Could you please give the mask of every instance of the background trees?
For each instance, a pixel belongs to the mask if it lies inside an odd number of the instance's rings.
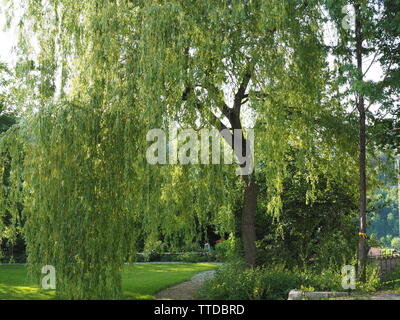
[[[399,203],[398,194],[398,188],[397,183],[398,177],[396,173],[395,164],[392,158],[384,155],[379,155],[384,168],[378,177],[379,181],[379,185],[370,197],[369,214],[370,221],[369,228],[369,232],[386,247],[391,247],[396,248],[397,239],[395,241],[393,246],[391,241],[399,236],[399,220],[398,207]]]
[[[0,134],[7,131],[12,126],[16,123],[16,117],[15,110],[10,109],[10,97],[8,96],[7,87],[9,84],[11,74],[7,67],[4,63],[0,63]],[[15,232],[13,232],[13,227],[14,223],[9,211],[6,211],[5,208],[0,206],[0,211],[3,211],[0,217],[0,246],[3,250],[0,251],[0,259],[5,251],[7,256],[9,256],[10,247],[16,242],[17,236]],[[12,160],[9,153],[0,149],[0,158],[4,161],[2,169],[0,171],[0,193],[7,197],[9,193],[10,167],[10,163]]]
[[[15,125],[15,120],[16,116],[10,108],[10,100],[8,96],[6,91],[5,91],[9,81],[10,73],[6,65],[6,64],[0,62],[0,133],[4,132],[10,128],[14,123]]]

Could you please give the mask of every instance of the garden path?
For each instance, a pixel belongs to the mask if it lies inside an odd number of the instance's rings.
[[[216,270],[210,270],[208,271],[204,271],[197,274],[192,277],[191,280],[183,282],[177,285],[168,288],[159,292],[155,296],[157,300],[194,300],[197,292],[205,281],[210,278],[214,276]]]

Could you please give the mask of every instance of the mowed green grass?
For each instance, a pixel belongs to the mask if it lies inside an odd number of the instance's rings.
[[[168,287],[190,279],[195,274],[199,272],[214,269],[218,266],[211,264],[137,264],[135,265],[125,265],[122,277],[123,294],[125,299],[154,299],[154,295],[158,292]],[[32,300],[57,299],[56,295],[54,290],[41,290],[35,281],[27,277],[27,267],[20,265],[2,265],[0,268],[0,300]]]

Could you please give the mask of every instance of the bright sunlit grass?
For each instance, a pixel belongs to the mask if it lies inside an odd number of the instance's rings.
[[[158,292],[168,287],[190,279],[195,274],[199,272],[216,268],[216,265],[210,264],[139,264],[137,265],[125,265],[122,277],[122,284],[125,299],[154,299],[154,295]],[[28,278],[26,267],[21,265],[15,266],[5,265],[0,267],[0,300],[10,299],[19,300],[31,300],[56,299],[55,290],[41,290],[34,280]]]

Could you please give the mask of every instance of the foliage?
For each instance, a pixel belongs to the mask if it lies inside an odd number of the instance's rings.
[[[341,290],[341,274],[333,271],[327,270],[323,272],[319,272],[292,270],[287,269],[281,265],[267,266],[251,269],[246,269],[239,263],[223,265],[218,269],[214,278],[207,281],[201,289],[198,296],[203,299],[252,300],[264,299],[273,300],[280,300],[287,299],[289,291],[293,289],[307,288],[308,291],[324,291]]]
[[[382,282],[378,272],[378,268],[372,265],[367,265],[366,272],[366,280],[365,282],[361,282],[357,281],[356,283],[356,287],[357,291],[366,292],[373,292],[381,288],[382,286]]]
[[[187,252],[189,253],[184,253],[180,255],[176,256],[175,261],[196,263],[203,262],[211,262],[215,260],[216,260],[215,255],[213,254],[209,254],[193,253]]]
[[[400,95],[400,31],[399,27],[400,21],[400,4],[398,0],[381,0],[382,10],[382,17],[381,22],[378,26],[376,42],[376,46],[380,55],[379,61],[384,71],[385,75],[381,85],[385,93],[386,100],[383,104],[383,112],[374,118],[374,135],[379,146],[387,150],[397,150],[398,155],[400,152],[400,125],[399,121],[400,117],[400,104],[398,103]]]
[[[371,127],[367,130],[371,142],[376,142],[375,138],[379,138],[383,141],[386,135],[386,142],[379,145],[386,148],[391,152],[396,147],[396,143],[392,144],[396,139],[397,133],[393,130],[388,130],[392,124],[397,124],[396,116],[399,110],[398,100],[399,88],[397,79],[399,75],[399,43],[400,33],[398,29],[399,13],[397,0],[372,0],[368,1],[360,0],[354,1],[342,0],[338,1],[332,0],[321,1],[325,6],[329,14],[329,19],[333,24],[338,38],[336,43],[329,45],[334,57],[338,80],[341,85],[347,84],[342,91],[344,102],[348,101],[354,107],[354,101],[353,97],[362,96],[368,101],[367,107],[377,103],[377,108],[373,111],[370,107],[366,108]],[[369,61],[363,67],[362,75],[350,57],[354,54],[356,45],[355,26],[353,25],[348,28],[344,28],[342,23],[347,13],[343,12],[344,7],[348,9],[359,5],[361,30],[363,36],[362,53],[363,58]],[[365,76],[378,61],[382,67],[384,76],[380,79],[369,80]]]
[[[137,253],[135,261],[138,262],[179,262],[192,263],[209,262],[218,261],[214,253],[192,252],[187,252],[185,253],[163,253],[158,256],[152,256],[149,258],[140,253]]]
[[[374,145],[382,145],[392,153],[395,146],[391,143],[397,140],[396,118],[398,110],[398,94],[386,80],[391,78],[391,63],[384,65],[384,77],[380,79],[368,80],[368,73],[381,57],[381,61],[387,61],[381,47],[393,49],[393,44],[396,48],[399,37],[398,29],[395,25],[398,19],[390,13],[393,8],[397,8],[396,1],[376,0],[367,1],[363,0],[352,1],[344,0],[337,1],[327,0],[323,2],[328,12],[330,21],[336,28],[337,42],[330,47],[333,54],[334,66],[338,88],[338,95],[342,97],[343,107],[349,110],[349,118],[356,110],[359,124],[359,176],[360,206],[359,233],[367,233],[367,173],[370,167],[367,161],[367,142],[373,142],[368,145],[369,155],[374,154]],[[365,238],[360,236],[358,255],[358,277],[365,282],[366,270],[366,255],[367,251]],[[354,25],[346,27],[343,23],[349,15],[342,9],[348,9],[349,5],[354,11]],[[396,55],[391,52],[389,61]],[[375,111],[371,110],[373,105],[377,106]],[[367,59],[371,59],[366,68]]]
[[[6,211],[0,204],[0,261],[14,261],[14,249],[16,249],[16,255],[20,255],[19,249],[24,247],[20,245],[15,248],[14,247],[16,243],[21,244],[21,238],[20,229],[15,227],[15,221],[9,211]],[[6,89],[9,85],[10,72],[5,64],[0,62],[0,137],[16,123],[17,119],[16,112],[10,106],[10,98]],[[0,149],[0,159],[5,159],[2,168],[0,166],[0,193],[4,192],[4,196],[7,197],[9,193],[9,181],[12,176],[10,176],[10,165],[11,159],[8,151]]]
[[[205,299],[252,300],[264,299],[271,300],[286,300],[290,290],[296,289],[309,292],[320,291],[345,291],[342,287],[342,279],[341,268],[327,269],[323,270],[319,269],[289,269],[281,265],[271,265],[250,269],[246,269],[241,263],[225,264],[217,270],[215,277],[205,282],[199,293],[199,298]],[[356,292],[372,292],[382,288],[382,283],[378,275],[376,267],[371,266],[367,266],[367,278],[365,283],[356,282]]]
[[[163,165],[150,167],[145,160],[147,131],[154,128],[168,129],[172,123],[184,128],[224,127],[233,111],[231,101],[241,97],[238,122],[255,129],[256,178],[260,185],[261,199],[257,215],[263,263],[275,257],[281,262],[286,256],[288,265],[317,263],[322,267],[339,265],[350,257],[354,247],[354,201],[356,157],[356,118],[346,111],[354,104],[353,95],[363,95],[373,102],[381,102],[394,117],[393,99],[388,90],[396,91],[396,74],[391,72],[390,82],[374,83],[363,80],[352,62],[352,33],[339,29],[339,46],[328,48],[324,45],[321,23],[325,21],[319,7],[320,1],[294,1],[284,0],[189,2],[180,0],[50,1],[24,0],[16,71],[19,92],[15,98],[18,106],[28,111],[20,122],[0,138],[0,145],[12,158],[0,155],[0,175],[5,180],[5,167],[9,166],[10,184],[0,192],[0,218],[7,213],[16,225],[19,221],[19,205],[23,204],[24,233],[32,272],[37,274],[43,264],[54,264],[57,270],[60,294],[68,298],[115,298],[121,296],[121,271],[124,262],[144,247],[149,260],[162,251],[157,241],[176,247],[198,242],[207,227],[212,224],[220,235],[238,230],[244,184],[236,177],[233,166],[192,165],[184,166]],[[391,14],[394,3],[386,1],[385,21],[376,21],[374,2],[365,2],[366,53],[374,48],[376,34],[385,34],[385,68],[392,57],[396,61],[396,47],[389,45],[396,33],[397,15]],[[344,16],[340,8],[349,1],[325,0],[327,11],[339,26]],[[369,136],[373,138],[398,125],[392,118],[390,124],[372,127]],[[31,38],[39,41],[38,56],[32,55]],[[330,72],[327,61],[329,52],[335,56],[334,71]],[[225,243],[217,249],[230,257],[234,255]],[[9,7],[17,6],[16,2],[8,1]]]
[[[7,67],[4,63],[0,62],[0,134],[8,130],[11,126],[15,124],[16,120],[16,116],[15,111],[10,108],[10,98],[8,93],[6,89],[9,85],[10,72]]]
[[[283,210],[280,218],[275,221],[259,212],[257,231],[260,239],[258,242],[259,254],[258,260],[260,264],[282,263],[289,267],[297,266],[319,268],[338,268],[345,264],[349,264],[353,257],[357,246],[357,198],[352,187],[352,183],[347,183],[340,181],[331,181],[327,177],[330,173],[321,174],[316,177],[316,199],[311,202],[307,203],[308,191],[306,181],[309,171],[305,170],[288,177],[284,182]],[[269,191],[262,188],[260,194],[262,198]],[[349,172],[348,181],[353,181],[354,177]]]
[[[236,259],[240,256],[240,240],[234,237],[232,233],[227,240],[222,240],[215,244],[215,252],[216,258],[220,261],[230,261]]]
[[[395,250],[394,249],[384,248],[385,249],[381,249],[381,255],[384,257],[393,257],[393,256],[395,252]]]
[[[393,153],[388,155],[383,155],[383,154],[376,158],[376,162],[380,169],[377,179],[377,186],[373,191],[371,190],[369,198],[370,202],[368,210],[369,226],[368,231],[376,237],[385,247],[391,247],[392,238],[399,234],[398,196],[397,189],[397,172]]]
[[[348,152],[341,152],[338,142],[346,135],[332,127],[330,120],[339,112],[328,97],[333,89],[328,84],[326,56],[318,29],[320,16],[315,2],[303,1],[226,1],[190,3],[186,1],[52,1],[46,5],[35,0],[25,0],[23,4],[17,72],[21,83],[20,105],[30,112],[16,129],[1,138],[0,145],[12,154],[11,173],[11,199],[1,199],[0,203],[16,217],[16,203],[23,202],[28,259],[32,272],[38,275],[42,265],[51,264],[56,267],[59,294],[69,299],[118,298],[121,294],[121,268],[127,257],[133,256],[140,239],[156,239],[159,233],[166,244],[180,244],[196,240],[207,225],[216,225],[219,232],[232,232],[234,228],[233,206],[242,195],[243,186],[231,166],[150,166],[145,162],[146,132],[153,128],[167,129],[170,124],[178,122],[181,127],[218,126],[221,122],[214,108],[225,111],[224,86],[237,91],[250,69],[252,77],[248,92],[246,112],[256,125],[256,158],[263,164],[259,170],[269,188],[267,211],[277,217],[281,209],[282,183],[287,173],[287,163],[283,155],[293,144],[300,150],[296,165],[311,170],[307,181],[313,186],[315,174],[314,160],[323,157],[319,169],[340,173],[343,166],[351,166],[353,161]],[[32,57],[31,37],[39,40],[39,55]],[[10,7],[18,5],[8,1]]]
[[[391,241],[391,247],[398,250],[400,249],[400,237],[394,237]]]
[[[199,249],[199,247],[195,245],[188,245],[183,248],[178,252],[173,252],[176,250],[172,250],[172,252],[168,251],[164,244],[159,240],[146,241],[143,253],[137,253],[135,261],[138,262],[157,262],[161,261],[172,262],[185,262],[189,263],[204,262],[209,262],[214,261],[216,258],[220,260],[222,259],[213,252],[205,252]]]
[[[158,240],[156,241],[152,240],[154,241],[150,241],[146,242],[143,254],[144,260],[145,262],[161,260],[160,259],[161,255],[163,251],[163,249],[162,242]]]

